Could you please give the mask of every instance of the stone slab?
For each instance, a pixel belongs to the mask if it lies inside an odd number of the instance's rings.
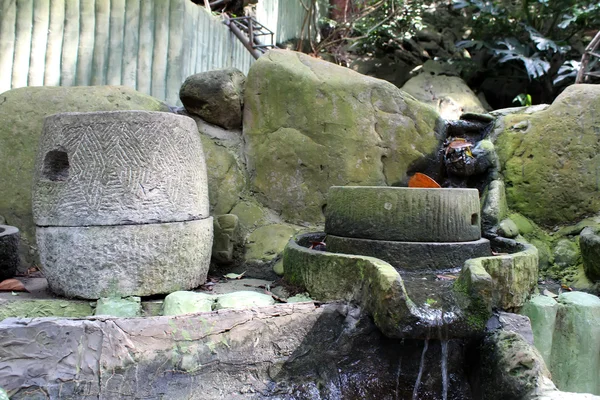
[[[556,319],[556,323],[553,337],[550,367],[554,382],[560,390],[578,392],[585,392],[600,395],[600,339],[600,299],[593,295],[581,292],[569,292],[560,294],[557,300],[559,304]]]
[[[485,238],[470,242],[439,243],[390,241],[378,240],[360,239],[328,235],[326,241],[328,251],[338,253],[363,255],[381,259],[391,264],[397,269],[409,271],[447,269],[461,266],[467,259],[487,256],[491,256],[490,242]]]
[[[156,224],[78,227],[50,227],[37,229],[37,237],[44,274],[52,291],[62,296],[92,299],[107,297],[145,296],[195,288],[205,282],[211,255],[213,222],[211,217],[202,220],[183,222]]]
[[[553,337],[556,321],[558,307],[558,303],[551,297],[540,295],[535,295],[522,308],[521,313],[525,315],[530,319],[534,337],[534,342],[536,347],[540,352],[547,364],[550,366]]]
[[[479,197],[476,189],[439,189],[384,187],[348,186],[344,187],[331,187],[328,193],[325,214],[325,233],[339,236],[368,239],[415,242],[459,242],[474,241],[481,238]]]
[[[136,224],[185,221],[206,218],[209,214],[208,192],[206,166],[201,143],[195,122],[190,118],[170,113],[135,111],[54,114],[45,119],[36,162],[32,200],[34,222],[39,226],[78,226]]]

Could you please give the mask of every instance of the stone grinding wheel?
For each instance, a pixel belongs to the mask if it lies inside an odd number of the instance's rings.
[[[475,241],[481,239],[479,195],[477,189],[444,189],[385,187],[370,187],[349,186],[345,187],[330,187],[328,194],[325,215],[325,230],[327,234],[350,238],[413,242],[462,242]]]
[[[4,225],[0,225],[0,281],[13,277],[20,263],[19,254],[19,231],[16,227]]]

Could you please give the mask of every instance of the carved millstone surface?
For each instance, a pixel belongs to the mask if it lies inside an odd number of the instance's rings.
[[[203,151],[195,122],[190,118],[168,113],[132,111],[118,112],[72,113],[57,114],[46,118],[36,161],[33,195],[33,213],[36,226],[70,226],[111,225],[184,221],[206,218],[209,214],[207,177]]]
[[[206,164],[196,125],[192,119],[168,113],[133,111],[117,112],[75,113],[57,114],[46,118],[36,162],[33,195],[33,214],[37,229],[36,236],[43,270],[52,291],[59,295],[92,299],[103,297],[145,296],[195,288],[206,280],[212,247],[213,225],[209,210]]]
[[[19,253],[19,231],[16,227],[4,225],[0,225],[0,281],[12,277],[16,272],[20,262]]]
[[[55,293],[63,296],[96,299],[102,297],[145,296],[195,288],[204,283],[208,271],[211,252],[213,229],[212,217],[203,220],[169,223],[132,225],[75,227],[37,227],[37,241],[44,272],[51,290]]]

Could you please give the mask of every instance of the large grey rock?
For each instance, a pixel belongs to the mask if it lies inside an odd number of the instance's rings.
[[[476,189],[438,189],[383,187],[370,187],[349,186],[329,188],[327,199],[325,231],[333,235],[358,238],[397,241],[432,242],[462,242],[479,240],[481,236],[480,225],[480,209],[478,193]]]
[[[36,226],[75,226],[128,224],[185,221],[208,217],[209,211],[207,177],[204,156],[196,125],[192,119],[174,114],[137,111],[73,113],[58,114],[46,118],[37,156],[33,190],[33,213]]]
[[[492,256],[489,240],[485,239],[467,242],[452,242],[448,243],[434,242],[408,242],[362,239],[342,237],[333,235],[327,235],[327,250],[335,253],[354,254],[379,258],[391,264],[397,269],[412,271],[428,269],[432,270],[459,267],[468,259],[479,257]]]
[[[14,276],[20,264],[19,249],[19,230],[15,227],[0,224],[0,281]]]
[[[600,228],[596,228],[588,227],[583,230],[580,235],[580,246],[584,269],[587,276],[593,280],[600,280],[600,236],[598,233],[600,232]]]
[[[447,76],[443,75],[433,75],[429,73],[422,73],[406,82],[402,89],[412,95],[419,100],[436,108],[442,117],[446,119],[459,119],[462,113],[469,112],[482,113],[486,111],[482,103],[475,94],[460,77]]]
[[[404,181],[412,164],[436,158],[443,138],[437,132],[443,126],[437,112],[388,82],[361,75],[349,69],[292,51],[272,50],[257,60],[249,70],[245,93],[244,112],[244,133],[250,178],[250,188],[262,203],[277,212],[288,222],[322,223],[326,194],[330,186],[341,185],[385,186]]]
[[[580,251],[576,243],[568,239],[562,239],[557,242],[553,252],[555,263],[560,267],[564,268],[573,266],[577,264],[580,258]]]
[[[243,98],[245,79],[244,73],[235,68],[210,71],[196,74],[189,77],[185,80],[180,89],[179,96],[187,111],[200,117],[209,122],[223,127],[227,129],[239,129],[242,125]]]
[[[586,216],[597,214],[600,210],[600,201],[597,173],[600,160],[600,143],[597,139],[600,116],[597,111],[600,106],[600,89],[599,85],[582,84],[568,86],[547,109],[530,113],[530,109],[523,109],[514,114],[507,114],[497,119],[494,130],[490,135],[495,144],[506,186],[506,196],[510,208],[533,220],[537,224],[548,226],[571,224],[579,221]]]
[[[93,299],[104,297],[144,296],[194,288],[204,283],[208,270],[211,252],[213,223],[211,217],[201,220],[182,222],[155,224],[77,227],[40,227],[37,231],[37,240],[44,272],[52,291],[60,295]]]

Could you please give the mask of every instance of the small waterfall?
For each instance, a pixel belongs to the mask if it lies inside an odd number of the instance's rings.
[[[422,377],[425,361],[425,356],[428,349],[429,340],[427,338],[424,342],[424,346],[421,358],[419,370],[417,378],[413,392],[412,400],[418,400],[418,392],[420,385]]]
[[[448,340],[441,339],[441,361],[442,383],[443,388],[442,395],[442,399],[447,400],[448,392],[448,373],[447,369],[448,351]]]

